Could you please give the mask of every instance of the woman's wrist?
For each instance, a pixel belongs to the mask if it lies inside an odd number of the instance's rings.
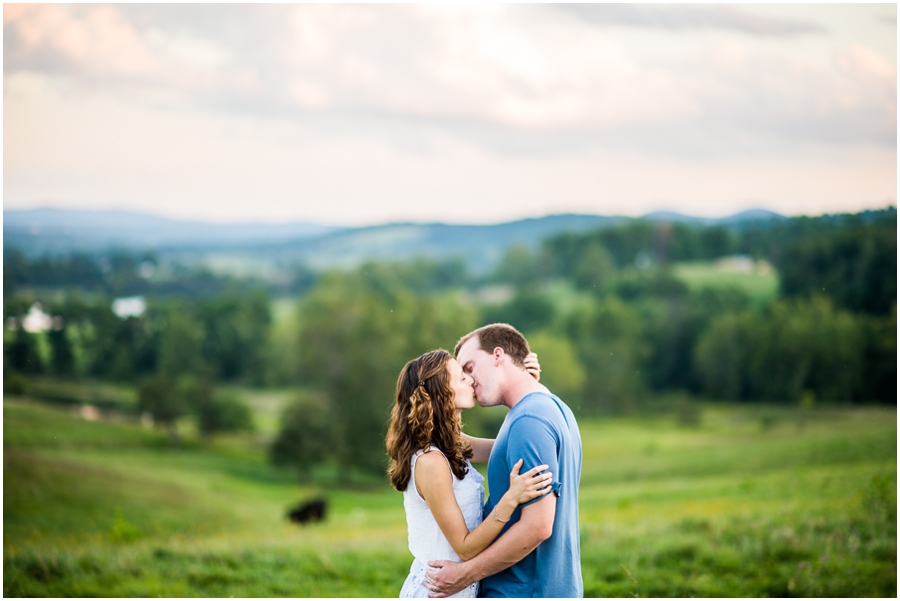
[[[518,504],[507,492],[494,508],[494,515],[497,516],[498,521],[506,522],[510,519]]]

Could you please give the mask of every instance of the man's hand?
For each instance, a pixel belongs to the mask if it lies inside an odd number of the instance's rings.
[[[431,591],[428,597],[440,598],[447,597],[461,591],[474,582],[467,573],[463,564],[448,560],[433,560],[427,564],[434,569],[426,571],[425,587]]]

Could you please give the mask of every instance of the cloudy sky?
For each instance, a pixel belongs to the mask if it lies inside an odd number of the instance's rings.
[[[694,5],[527,4],[494,6],[418,4],[228,5],[5,5],[3,9],[3,188],[5,209],[45,206],[93,209],[117,208],[212,221],[308,221],[346,225],[407,221],[488,223],[561,212],[637,215],[663,209],[719,217],[749,208],[765,208],[791,215],[848,212],[897,204],[896,4]]]

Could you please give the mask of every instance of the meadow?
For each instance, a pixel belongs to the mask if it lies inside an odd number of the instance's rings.
[[[779,286],[778,273],[765,261],[750,263],[732,258],[713,262],[704,261],[677,263],[673,269],[674,275],[692,289],[713,288],[734,288],[748,295],[754,307],[762,307],[770,300],[777,297]]]
[[[21,397],[4,397],[4,596],[201,596],[396,597],[410,564],[401,496],[380,479],[359,478],[350,485],[338,485],[324,469],[302,483],[294,472],[269,466],[264,455],[272,409],[286,395],[246,392],[265,425],[255,433],[224,436],[203,443],[187,430],[181,448],[170,448],[167,435],[124,418],[86,421],[71,411]],[[659,412],[651,416],[582,420],[584,463],[580,501],[585,596],[797,596],[896,597],[896,411],[882,408],[797,408],[710,404],[689,415]],[[328,497],[330,505],[326,522],[297,527],[283,518],[287,507],[318,493]]]

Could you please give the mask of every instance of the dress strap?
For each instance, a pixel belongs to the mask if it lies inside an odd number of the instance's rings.
[[[427,449],[420,449],[415,452],[411,459],[412,467],[414,471],[416,461],[419,457],[427,452],[435,451],[439,453],[447,462],[449,467],[450,464],[449,460],[439,448],[433,445],[432,445]]]

